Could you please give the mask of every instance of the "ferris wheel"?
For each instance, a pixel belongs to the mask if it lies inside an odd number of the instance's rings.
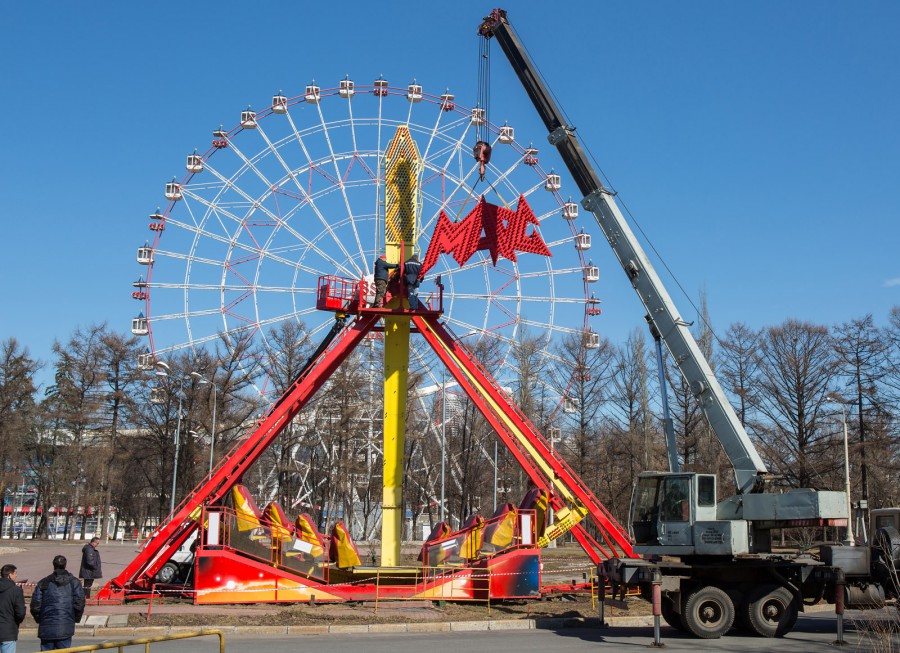
[[[560,176],[541,166],[537,149],[518,140],[512,126],[487,123],[483,109],[459,106],[452,94],[428,95],[418,83],[396,88],[382,78],[365,87],[345,78],[336,88],[321,88],[313,82],[296,98],[277,92],[266,110],[247,107],[234,127],[214,129],[208,150],[187,154],[185,175],[164,184],[165,205],[149,216],[150,235],[137,251],[137,263],[145,266],[132,294],[143,306],[132,322],[132,333],[148,338],[145,366],[179,353],[251,338],[266,358],[279,355],[272,329],[291,320],[314,341],[332,325],[333,314],[316,310],[317,281],[328,274],[359,280],[368,276],[384,243],[384,154],[398,126],[406,126],[420,153],[418,247],[426,251],[442,213],[453,222],[463,219],[484,196],[486,201],[515,210],[523,198],[535,215],[538,231],[551,256],[524,255],[494,261],[486,251],[479,251],[462,265],[449,256],[441,256],[422,284],[423,295],[439,275],[443,288],[443,318],[456,337],[473,349],[484,343],[492,345],[491,371],[502,386],[515,378],[515,346],[526,336],[538,341],[538,357],[548,373],[541,380],[556,407],[563,407],[570,378],[557,370],[558,346],[564,336],[580,337],[588,349],[600,343],[589,321],[601,311],[593,290],[600,272],[590,259],[591,236],[578,221],[578,205],[568,199]],[[412,339],[409,368],[422,374],[426,385],[442,382],[439,364],[425,343]],[[476,131],[493,149],[483,179],[472,153]],[[274,400],[274,386],[264,373],[253,386],[263,399]]]

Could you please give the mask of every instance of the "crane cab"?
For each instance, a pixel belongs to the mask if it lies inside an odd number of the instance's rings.
[[[729,555],[748,552],[749,527],[746,520],[717,520],[716,476],[712,474],[647,472],[640,475],[633,494],[629,521],[631,534],[635,542],[634,552],[640,554],[657,554],[680,555],[692,554]]]

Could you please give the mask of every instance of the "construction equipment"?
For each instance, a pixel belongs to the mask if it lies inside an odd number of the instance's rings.
[[[510,24],[505,11],[496,8],[480,25],[479,35],[498,42],[548,130],[548,140],[556,148],[583,195],[582,206],[592,213],[645,308],[652,333],[665,344],[733,466],[738,495],[717,501],[716,475],[673,471],[641,473],[635,488],[629,521],[635,552],[647,558],[615,557],[600,564],[600,574],[618,587],[637,585],[648,598],[656,585],[662,594],[662,615],[670,625],[704,638],[717,638],[729,630],[735,621],[761,636],[779,636],[791,630],[805,601],[846,595],[848,607],[883,605],[886,596],[898,596],[896,568],[900,558],[900,536],[893,525],[879,528],[872,547],[821,546],[818,560],[807,554],[789,555],[773,552],[772,530],[804,526],[846,526],[849,520],[847,495],[843,492],[800,489],[778,494],[766,492],[767,469],[737,417],[709,365],[617,205],[614,194],[602,184],[588,157]]]

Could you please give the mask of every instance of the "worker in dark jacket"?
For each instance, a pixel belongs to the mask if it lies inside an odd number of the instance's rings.
[[[93,537],[90,542],[82,548],[82,556],[79,574],[79,578],[83,579],[83,585],[86,598],[90,598],[91,594],[91,589],[94,579],[98,579],[102,578],[102,572],[100,555],[97,550],[100,540],[98,537]]]
[[[75,630],[75,626],[81,619],[85,606],[85,598],[81,582],[66,570],[67,559],[63,556],[58,555],[53,558],[53,573],[39,581],[32,596],[30,610],[33,617],[38,623],[38,636],[41,641],[41,651],[45,651],[70,647]]]
[[[418,310],[419,305],[418,296],[418,292],[420,281],[421,263],[417,255],[413,254],[404,264],[404,278],[408,292],[409,310]]]
[[[372,306],[378,308],[382,307],[388,283],[390,270],[398,268],[398,264],[387,263],[385,254],[375,260],[374,269],[374,280],[376,291],[375,297]]]
[[[0,653],[15,653],[19,629],[19,626],[26,616],[26,611],[23,590],[16,582],[17,570],[16,565],[8,564],[0,568]]]

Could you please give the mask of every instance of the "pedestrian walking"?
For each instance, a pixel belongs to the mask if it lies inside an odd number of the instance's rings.
[[[389,277],[389,271],[398,268],[398,264],[387,263],[385,255],[381,255],[375,260],[374,267],[374,280],[376,292],[372,306],[378,308],[382,307],[384,298],[387,288]]]
[[[15,653],[19,630],[19,626],[26,616],[26,611],[23,590],[16,582],[17,572],[17,566],[10,564],[0,567],[0,653]]]
[[[30,607],[31,614],[38,624],[38,636],[41,642],[41,651],[45,651],[70,647],[75,630],[75,626],[81,619],[85,606],[85,598],[82,586],[78,579],[66,570],[67,560],[63,555],[57,555],[52,559],[53,573],[39,581],[32,596]]]
[[[420,281],[421,263],[417,255],[413,254],[404,264],[404,278],[408,292],[409,309],[415,311],[419,308],[418,292]]]
[[[91,589],[94,579],[102,578],[101,558],[98,549],[100,539],[97,537],[93,537],[88,544],[82,548],[82,557],[79,572],[79,578],[83,579],[83,585],[85,596],[88,600],[91,596]]]

